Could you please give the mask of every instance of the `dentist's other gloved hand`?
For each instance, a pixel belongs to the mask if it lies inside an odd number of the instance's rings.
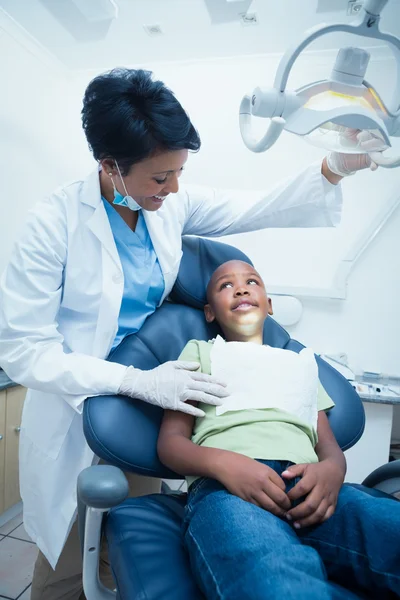
[[[186,403],[186,399],[213,405],[223,405],[223,399],[229,395],[225,384],[214,377],[196,371],[200,366],[197,362],[170,361],[151,370],[145,371],[132,367],[128,367],[118,393],[134,398],[171,410],[177,410],[200,418],[206,414],[196,407]]]
[[[360,170],[368,168],[374,171],[379,167],[371,159],[369,155],[365,153],[355,154],[350,154],[335,152],[330,152],[327,157],[327,165],[330,170],[337,175],[343,177],[351,175]],[[382,139],[365,130],[363,131],[348,129],[342,134],[349,146],[353,140],[355,146],[357,146],[365,152],[385,151],[388,147]]]

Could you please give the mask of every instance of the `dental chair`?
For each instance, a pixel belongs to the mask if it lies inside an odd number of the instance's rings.
[[[191,573],[181,534],[181,527],[186,495],[181,493],[154,494],[138,498],[128,498],[128,485],[122,470],[165,479],[183,479],[160,463],[156,450],[158,433],[162,417],[161,408],[120,396],[102,396],[87,399],[84,406],[84,430],[87,441],[94,453],[108,464],[89,467],[80,474],[78,482],[78,513],[84,563],[83,579],[86,600],[205,600]],[[146,322],[138,333],[127,337],[110,355],[108,360],[145,369],[151,369],[164,362],[177,359],[186,342],[192,339],[212,339],[219,331],[216,325],[206,323],[203,313],[206,286],[213,270],[227,260],[236,259],[251,262],[242,252],[226,244],[194,237],[185,237],[183,241],[183,255],[180,270],[170,301],[163,304]],[[365,419],[362,403],[352,386],[336,370],[317,356],[320,380],[336,405],[327,415],[341,450],[347,450],[359,440],[363,432]],[[376,470],[364,483],[372,495],[393,494],[400,491],[400,461],[395,461]],[[264,330],[264,342],[274,347],[285,348],[298,352],[303,348],[272,318],[267,318]],[[111,564],[117,590],[113,592],[103,587],[98,578],[99,548],[102,533],[106,536]]]

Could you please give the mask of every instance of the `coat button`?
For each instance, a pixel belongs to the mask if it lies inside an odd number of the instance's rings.
[[[112,279],[115,284],[118,284],[122,282],[123,278],[123,277],[122,273],[118,272],[113,275]]]

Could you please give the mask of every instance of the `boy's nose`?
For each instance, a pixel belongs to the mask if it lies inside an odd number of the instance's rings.
[[[236,295],[240,296],[245,295],[249,295],[249,291],[244,288],[238,288],[236,291]]]

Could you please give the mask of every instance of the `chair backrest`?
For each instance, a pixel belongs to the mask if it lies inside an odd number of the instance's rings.
[[[126,337],[110,356],[110,361],[128,365],[132,364],[141,369],[151,369],[166,361],[176,359],[189,339],[212,339],[219,331],[218,326],[206,323],[202,309],[205,303],[205,292],[208,281],[215,268],[227,260],[237,259],[252,263],[243,253],[231,246],[202,238],[186,237],[183,241],[183,257],[177,281],[171,296],[174,302],[167,302],[150,317],[138,333]],[[179,477],[164,467],[158,460],[156,449],[158,434],[163,411],[149,404],[119,396],[101,396],[87,399],[84,408],[84,429],[87,440],[93,451],[101,458],[125,470],[159,477],[172,478]],[[363,407],[358,395],[346,379],[317,355],[320,380],[335,403],[335,407],[328,413],[331,426],[341,449],[346,450],[356,443],[363,433],[365,419]],[[270,316],[265,322],[263,342],[277,348],[284,348],[299,352],[304,346],[295,340]]]

